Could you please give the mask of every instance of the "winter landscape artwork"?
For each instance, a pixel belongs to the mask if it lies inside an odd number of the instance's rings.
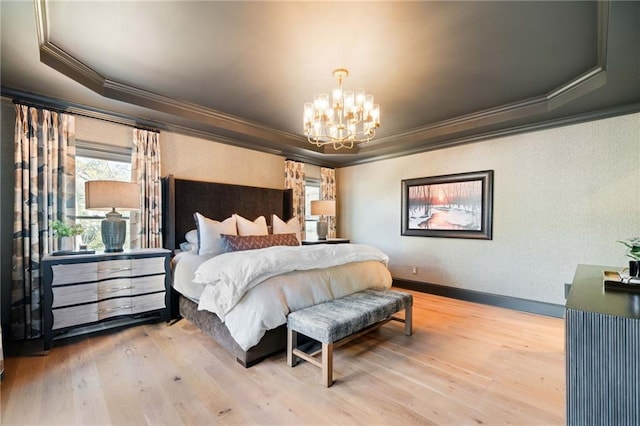
[[[424,236],[491,239],[493,170],[478,172],[402,180],[402,235],[415,236]]]

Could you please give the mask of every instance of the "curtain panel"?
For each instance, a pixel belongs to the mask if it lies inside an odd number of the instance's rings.
[[[325,168],[320,168],[321,176],[320,199],[323,200],[336,200],[336,190],[335,169]],[[328,223],[328,238],[336,238],[337,220],[337,216],[327,217]]]
[[[162,225],[161,176],[161,161],[159,137],[161,133],[147,130],[133,129],[133,146],[131,166],[132,182],[136,182],[140,185],[141,195],[141,204],[140,211],[131,211],[130,216],[130,248],[155,248],[162,247]]]
[[[57,219],[69,225],[75,225],[75,120],[73,116],[27,106],[16,104],[16,114],[14,144],[14,219],[11,302],[10,316],[11,326],[11,338],[19,340],[37,338],[42,336],[42,295],[40,268],[41,259],[46,254],[58,249],[58,239],[53,238],[49,223]]]
[[[306,238],[305,225],[305,180],[304,163],[287,160],[285,162],[285,189],[293,189],[293,215],[298,218],[300,225],[301,235],[303,239]]]

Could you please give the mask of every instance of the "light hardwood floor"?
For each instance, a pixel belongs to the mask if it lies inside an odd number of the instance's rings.
[[[563,320],[534,315],[414,292],[414,336],[405,337],[402,323],[393,322],[336,350],[334,362],[334,385],[329,389],[320,383],[320,370],[306,362],[290,369],[284,353],[245,370],[223,349],[184,319],[171,327],[163,323],[134,327],[107,334],[56,341],[49,356],[40,356],[41,341],[7,348],[5,359],[6,378],[1,385],[1,424],[133,424],[199,425],[216,424],[432,424],[456,425],[473,424],[559,425],[564,423],[565,390]]]

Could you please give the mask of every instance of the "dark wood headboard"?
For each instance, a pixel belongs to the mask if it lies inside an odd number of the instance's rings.
[[[193,213],[198,212],[209,218],[221,221],[236,213],[250,220],[254,220],[262,214],[267,219],[267,223],[271,226],[271,215],[276,214],[281,218],[286,221],[293,217],[293,211],[292,190],[263,188],[229,184],[176,179],[171,175],[162,178],[163,247],[171,250],[179,248],[180,243],[184,242],[186,232],[196,228]]]

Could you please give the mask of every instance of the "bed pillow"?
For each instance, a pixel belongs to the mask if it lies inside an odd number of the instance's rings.
[[[265,217],[263,216],[258,217],[255,221],[251,221],[237,214],[232,215],[236,219],[237,233],[231,235],[249,236],[254,235],[268,235],[268,229]]]
[[[197,229],[189,230],[185,235],[186,242],[181,243],[180,246],[182,251],[194,251],[197,255],[199,245]]]
[[[197,229],[194,229],[189,231],[185,234],[185,238],[188,243],[197,245],[198,243],[198,236]]]
[[[216,255],[224,252],[222,245],[221,234],[237,235],[235,217],[230,217],[221,222],[210,219],[196,212],[194,216],[197,225],[198,243],[198,250],[197,252],[199,255],[210,254]]]
[[[197,254],[197,246],[195,246],[192,244],[187,242],[183,242],[179,244],[180,250],[180,251],[185,252],[193,252]]]
[[[281,219],[274,213],[272,216],[272,224],[273,234],[285,234],[292,233],[296,234],[296,236],[299,242],[301,241],[300,228],[300,223],[296,216],[294,217],[287,222],[285,222]]]
[[[295,246],[299,245],[296,235],[293,232],[288,234],[257,235],[249,236],[221,235],[222,244],[225,252],[229,252],[251,250],[275,246]]]

